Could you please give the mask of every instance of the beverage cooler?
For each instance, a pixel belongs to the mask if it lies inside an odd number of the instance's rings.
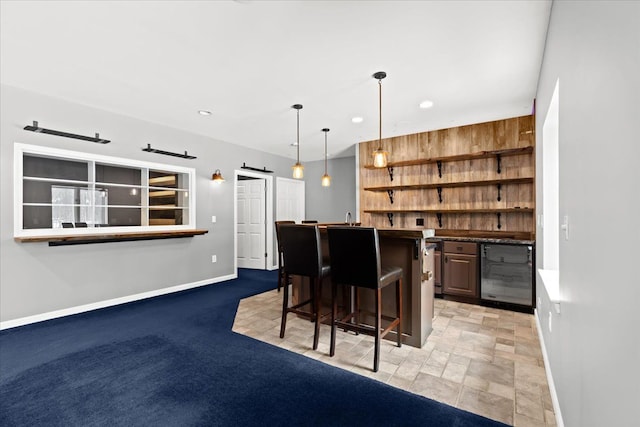
[[[481,279],[480,284],[482,302],[493,302],[497,306],[504,305],[522,309],[533,313],[535,295],[533,269],[535,263],[533,245],[518,244],[482,243],[481,248]]]

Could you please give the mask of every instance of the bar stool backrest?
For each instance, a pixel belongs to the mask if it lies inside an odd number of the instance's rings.
[[[280,241],[280,226],[284,224],[295,224],[295,221],[291,220],[283,220],[281,221],[275,221],[276,235],[277,240],[278,250],[281,254],[282,251]]]
[[[374,228],[368,227],[331,226],[327,228],[332,279],[339,284],[356,286],[374,289],[380,287],[381,268],[378,231]]]
[[[288,224],[283,224],[279,226],[280,230],[280,246],[281,244],[284,260],[284,271],[289,274],[313,277],[321,277],[322,273],[322,255],[320,243],[320,238],[318,226]]]

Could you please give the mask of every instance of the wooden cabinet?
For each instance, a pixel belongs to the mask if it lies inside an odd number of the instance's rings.
[[[440,250],[436,250],[434,256],[434,262],[435,278],[434,282],[435,290],[435,294],[438,295],[442,294],[442,253]]]
[[[477,244],[465,242],[454,242],[444,241],[443,294],[448,295],[454,295],[475,298],[479,298],[478,285],[478,263]]]

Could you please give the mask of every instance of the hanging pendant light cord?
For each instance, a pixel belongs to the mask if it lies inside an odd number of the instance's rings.
[[[299,165],[299,109],[295,110],[297,111],[297,162]]]
[[[325,176],[327,173],[327,132],[325,131],[325,165]]]
[[[381,145],[382,125],[382,105],[381,84],[381,79],[378,80],[379,86],[379,149],[383,148],[382,147]]]

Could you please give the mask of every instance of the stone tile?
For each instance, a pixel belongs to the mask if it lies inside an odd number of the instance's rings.
[[[414,363],[409,361],[404,361],[398,368],[394,374],[395,377],[403,378],[408,380],[412,380],[416,378],[420,371],[421,364]]]
[[[409,390],[420,395],[454,406],[456,405],[461,386],[461,385],[451,381],[422,373],[419,373],[415,380],[413,382]]]
[[[507,386],[502,384],[491,382],[490,381],[487,391],[490,393],[513,400],[515,399],[515,388],[511,386]]]
[[[544,411],[540,395],[536,395],[525,391],[516,390],[516,413],[520,414],[539,421],[543,423],[545,422]]]
[[[481,334],[468,331],[463,331],[459,339],[460,343],[469,343],[475,346],[493,349],[496,343],[496,338]]]
[[[444,368],[449,358],[450,353],[443,352],[437,349],[436,349],[431,352],[431,353],[430,357],[428,359],[425,363],[430,365],[439,366]]]
[[[469,387],[463,386],[458,403],[457,407],[504,423],[513,424],[513,400],[509,399]]]
[[[484,362],[482,361],[472,360],[467,371],[468,374],[485,380],[490,382],[494,382],[509,386],[514,386],[514,369],[496,364]]]
[[[458,383],[462,383],[468,366],[465,365],[448,362],[441,376],[442,378]]]
[[[490,382],[481,378],[475,377],[472,375],[466,375],[464,379],[464,385],[468,387],[484,391],[488,391],[490,384]]]
[[[514,427],[547,427],[547,424],[543,421],[538,420],[530,418],[524,415],[516,413],[515,418]]]
[[[438,299],[434,301],[435,312],[434,329],[421,350],[405,345],[398,349],[393,341],[385,340],[381,343],[380,372],[373,373],[373,337],[337,330],[336,357],[329,357],[330,327],[326,324],[321,325],[319,346],[317,351],[312,350],[313,326],[311,322],[293,315],[288,315],[285,339],[279,339],[282,295],[274,290],[242,300],[239,305],[233,327],[234,331],[343,369],[473,412],[519,426],[555,425],[555,417],[546,379],[534,317],[526,314]],[[510,415],[507,414],[505,401],[510,403]]]
[[[432,376],[439,377],[441,376],[444,370],[444,365],[440,366],[427,364],[423,364],[420,369],[420,372],[423,373],[428,374]]]
[[[407,380],[403,378],[392,376],[387,382],[387,384],[391,385],[398,388],[405,390],[408,390],[411,386],[413,382],[414,381]]]

